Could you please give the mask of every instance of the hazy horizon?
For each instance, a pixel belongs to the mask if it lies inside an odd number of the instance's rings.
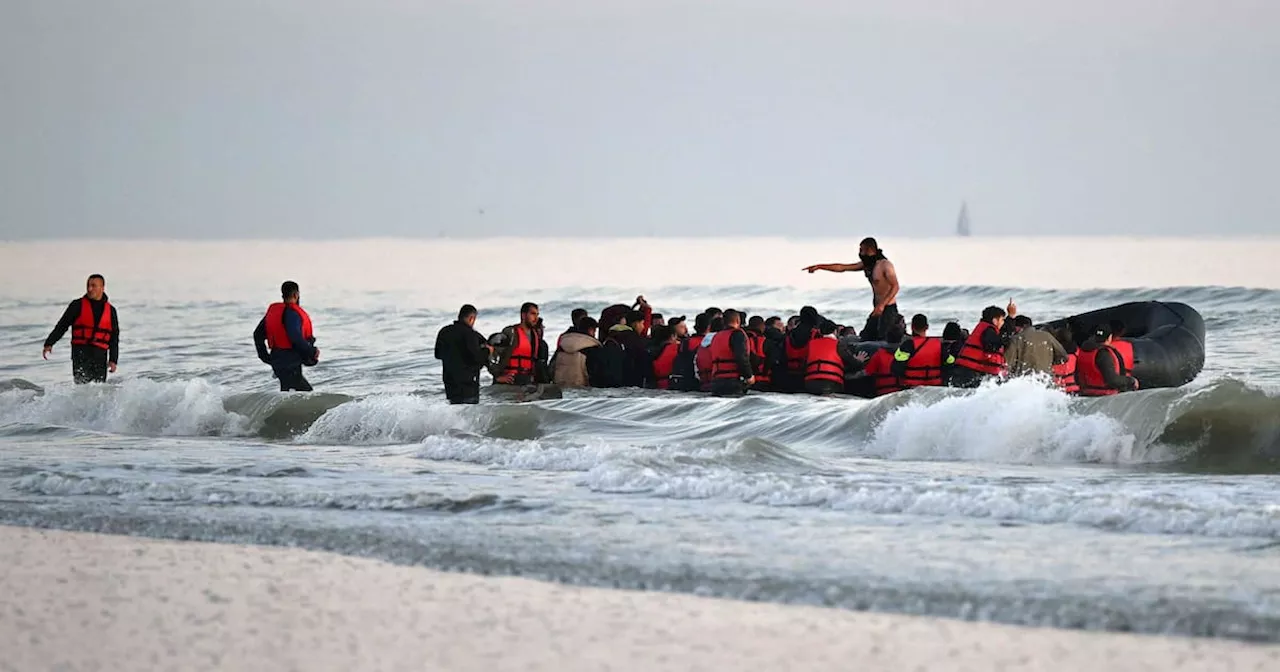
[[[1048,6],[1005,0],[971,0],[942,7],[920,0],[893,3],[816,1],[786,5],[758,0],[655,1],[641,5],[553,1],[403,2],[124,0],[13,2],[0,29],[0,186],[0,239],[308,239],[530,237],[647,237],[926,238],[952,235],[961,201],[967,201],[975,237],[1090,235],[1205,237],[1270,235],[1280,231],[1280,192],[1270,183],[1280,147],[1280,3],[1257,1],[1136,0]]]

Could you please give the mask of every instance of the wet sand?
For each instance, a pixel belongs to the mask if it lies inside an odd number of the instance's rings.
[[[696,596],[571,587],[520,579],[453,574],[331,554],[291,549],[168,541],[0,526],[0,670],[556,670],[1236,670],[1280,670],[1280,648],[1229,641],[1078,632],[702,598]]]

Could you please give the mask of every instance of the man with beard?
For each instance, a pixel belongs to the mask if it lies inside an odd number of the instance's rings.
[[[801,269],[811,273],[820,270],[840,273],[845,272],[862,271],[870,284],[873,292],[873,309],[860,335],[861,340],[866,341],[884,340],[890,327],[898,321],[898,309],[896,303],[896,298],[900,288],[894,264],[885,257],[874,238],[869,237],[863,239],[860,244],[859,257],[860,261],[852,264],[829,263],[812,265]]]

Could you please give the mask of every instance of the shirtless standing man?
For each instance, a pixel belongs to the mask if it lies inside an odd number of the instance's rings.
[[[861,240],[859,254],[860,261],[852,264],[843,264],[833,263],[812,265],[802,269],[812,274],[818,270],[837,272],[847,272],[862,271],[868,280],[873,291],[873,309],[860,335],[861,341],[884,340],[889,329],[899,318],[896,300],[900,287],[893,263],[886,258],[874,238],[869,237]]]

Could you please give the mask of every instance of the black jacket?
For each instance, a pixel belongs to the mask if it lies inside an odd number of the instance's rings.
[[[74,323],[79,316],[81,307],[81,300],[87,296],[72,300],[45,342],[45,347],[51,347],[57,343]],[[112,305],[111,310],[112,332],[109,343],[108,358],[109,363],[118,363],[119,335],[120,328],[116,309]],[[102,299],[98,301],[90,300],[95,325],[99,322],[105,305],[109,303],[109,298],[104,294]]]
[[[437,335],[434,352],[435,358],[442,361],[443,369],[443,378],[446,385],[463,384],[478,384],[480,371],[488,361],[488,351],[481,346],[486,342],[483,337],[465,322],[457,321],[442,328]]]
[[[597,386],[593,379],[592,385],[598,387],[655,387],[652,359],[649,349],[649,340],[629,328],[613,329],[608,333],[602,346],[601,363],[603,384]]]

